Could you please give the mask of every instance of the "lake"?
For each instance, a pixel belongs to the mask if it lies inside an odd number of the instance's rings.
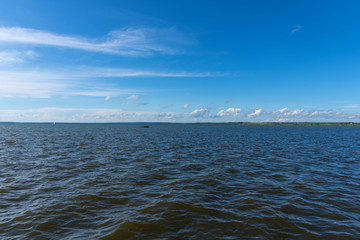
[[[0,127],[0,239],[360,239],[360,127],[292,126],[247,126],[231,124],[148,124],[150,128],[142,128],[142,124],[12,124],[2,123]]]

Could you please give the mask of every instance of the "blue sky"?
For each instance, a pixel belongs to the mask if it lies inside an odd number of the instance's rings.
[[[77,1],[13,0],[0,2],[0,121],[41,122],[111,122],[163,121],[168,122],[297,121],[360,121],[360,1],[352,1],[168,1]]]

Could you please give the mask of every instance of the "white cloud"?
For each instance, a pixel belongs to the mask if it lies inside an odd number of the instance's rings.
[[[106,96],[104,100],[104,101],[108,101],[112,99],[112,97],[110,96]]]
[[[137,95],[132,95],[128,97],[127,96],[126,100],[130,100],[134,101],[138,100],[139,96]]]
[[[190,105],[191,104],[184,104],[183,107],[183,109],[187,109]]]
[[[308,115],[303,109],[290,110],[289,108],[284,108],[276,111],[274,111],[271,113],[275,116],[284,118],[289,117],[302,117]]]
[[[315,111],[302,112],[302,117],[314,118],[318,119],[331,120],[341,119],[345,120],[347,119],[349,120],[355,118],[359,118],[359,114],[346,114],[340,111],[324,111],[319,110]]]
[[[169,112],[165,112],[163,113],[159,113],[158,116],[159,118],[164,119],[168,119],[168,120],[176,118],[178,114],[176,113]]]
[[[269,113],[269,115],[274,118],[272,119],[275,121],[349,121],[360,118],[360,114],[358,113],[353,113],[351,114],[345,113],[341,111],[331,111],[317,110],[313,110],[305,111],[304,109],[300,109],[292,110],[288,108],[282,108],[284,109],[277,110]]]
[[[96,39],[91,39],[77,36],[63,35],[41,30],[17,27],[0,27],[0,42],[39,45],[77,49],[86,51],[97,52],[127,56],[137,56],[153,54],[153,53],[170,54],[176,53],[177,51],[173,45],[188,44],[189,40],[185,39],[181,34],[174,29],[138,28],[130,28],[112,31],[108,33],[105,37],[101,37]]]
[[[220,110],[217,114],[217,116],[221,117],[226,116],[237,116],[241,114],[242,110],[239,108],[229,108],[226,110]]]
[[[209,110],[205,108],[200,108],[202,109],[197,109],[190,113],[190,116],[194,118],[203,118],[209,116]]]
[[[293,110],[288,108],[284,108],[274,111],[263,111],[262,109],[258,109],[248,114],[248,118],[260,116],[267,121],[274,122],[289,122],[324,121],[360,121],[360,113],[347,113],[340,111],[335,111],[313,110],[309,110],[307,111],[303,109],[297,109]]]
[[[280,113],[281,113],[285,112],[289,110],[288,108],[284,108],[277,111]]]
[[[298,109],[291,112],[293,113],[291,114],[295,115],[299,115],[305,111],[302,109]]]
[[[206,122],[220,122],[217,117],[209,114],[209,110],[203,108],[195,110],[191,113],[161,112],[126,112],[119,109],[97,109],[75,108],[59,108],[47,107],[45,108],[22,110],[0,110],[0,121],[31,122],[170,122],[191,122],[200,120]],[[302,121],[307,121],[312,119],[316,121],[351,121],[360,122],[360,113],[351,114],[347,114],[337,111],[306,111],[306,117],[299,119]],[[272,112],[264,112],[264,114],[273,118],[266,121],[279,122],[290,122],[296,120],[300,120],[291,116],[285,118],[272,115]],[[313,117],[310,116],[316,112]]]
[[[315,111],[310,114],[311,118],[312,116],[316,116],[320,114],[319,113],[318,111]]]
[[[248,115],[249,119],[251,117],[256,117],[260,115],[263,111],[263,109],[258,109],[253,112],[249,114]]]

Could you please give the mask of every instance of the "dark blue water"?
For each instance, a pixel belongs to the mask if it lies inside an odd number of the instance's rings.
[[[150,124],[150,128],[141,128],[139,124],[92,125],[88,124],[0,124],[0,239],[360,239],[360,127],[248,126],[224,124]]]

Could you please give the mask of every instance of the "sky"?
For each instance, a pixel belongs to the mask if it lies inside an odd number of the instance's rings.
[[[133,0],[125,1],[94,0],[60,1],[36,0],[2,0],[0,4],[0,122],[214,122],[320,122],[360,122],[360,1],[355,0],[341,1],[260,0],[218,1]]]

